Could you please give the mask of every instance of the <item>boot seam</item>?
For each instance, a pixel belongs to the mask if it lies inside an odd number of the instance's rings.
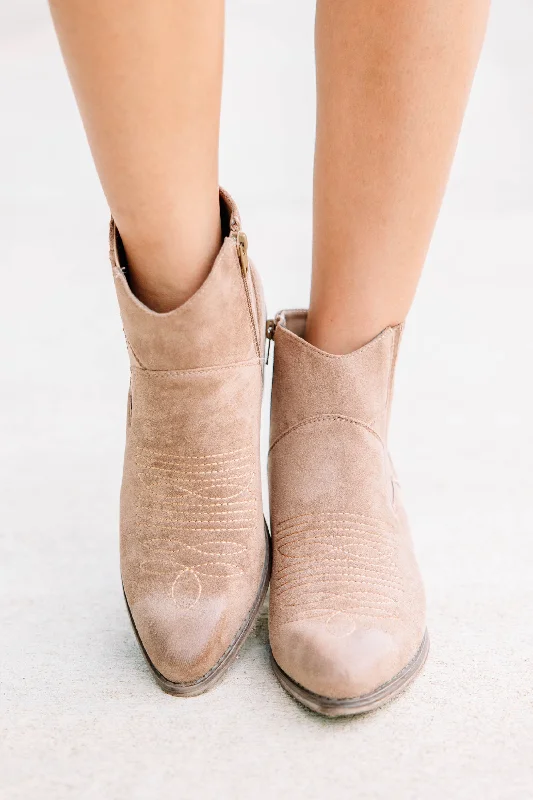
[[[150,375],[152,377],[165,377],[171,375],[183,375],[192,374],[213,373],[219,371],[244,367],[248,367],[261,366],[262,361],[259,357],[252,360],[224,365],[216,365],[208,367],[193,368],[178,370],[155,370],[149,369],[139,366],[133,364],[130,369]]]
[[[289,434],[301,427],[325,420],[334,420],[351,423],[363,428],[376,437],[385,450],[385,443],[381,436],[368,424],[360,420],[348,416],[337,414],[322,414],[307,418],[291,426],[278,435],[270,445],[269,450],[269,455],[279,442]]]

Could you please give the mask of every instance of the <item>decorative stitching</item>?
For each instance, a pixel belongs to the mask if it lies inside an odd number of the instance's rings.
[[[385,447],[383,439],[375,430],[365,423],[356,419],[342,415],[334,414],[324,414],[307,418],[293,425],[277,436],[270,446],[269,453],[273,450],[276,445],[287,435],[300,427],[317,422],[328,420],[335,420],[354,424],[363,428],[376,437],[383,447]]]
[[[248,445],[225,453],[219,453],[212,455],[183,455],[163,453],[153,450],[137,446],[137,453],[144,455],[150,459],[155,456],[178,460],[196,460],[217,458],[228,457],[243,452],[252,450],[252,446]]]
[[[193,475],[224,474],[247,468],[247,456],[245,461],[242,459],[236,459],[236,461],[244,461],[242,465],[232,468],[224,466],[224,469],[195,470],[188,472],[182,472],[181,475]],[[153,467],[154,469],[167,470],[172,470],[171,462],[169,461],[165,467]],[[204,466],[213,466],[231,463],[229,460],[225,462],[214,462],[211,464],[204,464]],[[174,464],[174,470],[176,465]]]
[[[195,567],[190,567],[177,563],[171,558],[164,559],[159,556],[157,562],[158,563],[147,560],[140,562],[140,569],[144,574],[157,575],[162,575],[166,573],[165,566],[168,570],[176,567],[182,567],[181,572],[187,571],[199,576],[214,578],[230,578],[239,577],[244,574],[244,570],[239,568],[232,572],[222,570],[218,571],[214,570],[200,571]],[[202,566],[211,566],[222,567],[226,566],[234,568],[234,565],[220,562],[210,562]]]
[[[242,547],[242,543],[237,542],[233,540],[211,540],[203,543],[204,547],[211,544],[219,545],[220,544],[224,544],[235,545],[240,551]],[[151,539],[149,538],[142,542],[142,546],[146,548],[150,548],[153,546],[157,546],[162,543],[160,538],[155,537]],[[201,550],[197,545],[190,545],[184,542],[179,542],[179,547],[183,546],[188,549],[192,549],[210,556],[214,554],[211,552]],[[164,546],[167,547],[169,543],[165,541]]]
[[[160,499],[160,504],[176,508],[189,510],[209,508],[214,507],[233,506],[247,504],[252,501],[247,500],[243,500],[227,502],[210,502],[206,500],[205,504],[190,503],[191,495]],[[233,513],[231,510],[229,511],[222,511],[212,512],[217,514],[228,513]],[[143,508],[151,511],[154,509],[150,506],[143,506]],[[256,505],[256,501],[254,499],[254,509]],[[180,500],[184,500],[183,504],[180,503]],[[238,512],[242,514],[242,509]]]
[[[296,519],[307,518],[314,518],[324,516],[342,517],[346,516],[355,517],[359,517],[371,520],[377,523],[385,525],[386,524],[382,519],[358,512],[331,512],[322,511],[314,513],[306,513],[287,518],[281,521],[277,526],[277,530],[286,523]]]
[[[223,471],[211,471],[218,475],[218,477],[213,477],[209,478],[205,477],[194,479],[195,472],[180,473],[180,479],[184,479],[188,483],[192,482],[197,483],[197,482],[204,483],[227,483],[228,481],[224,480],[224,475],[230,476],[234,479],[240,477],[236,470],[225,470]],[[175,474],[175,471],[169,467],[163,467],[151,466],[150,469],[154,471]],[[197,474],[205,475],[205,472],[198,472]]]
[[[185,567],[182,571],[177,574],[171,588],[171,597],[175,604],[189,609],[195,606],[200,599],[202,592],[202,584],[195,570]],[[187,574],[192,575],[197,582],[198,588],[197,596],[187,603],[183,603],[183,596],[176,596],[176,584],[181,577]]]
[[[199,524],[204,524],[208,525],[212,524],[212,520],[198,519],[188,519],[184,525],[189,525],[193,523]],[[235,522],[254,522],[254,517],[245,517],[244,519],[239,519]],[[142,509],[146,511],[153,511],[153,509],[148,506],[141,506]],[[207,530],[203,526],[200,530]],[[226,527],[222,530],[228,530]],[[194,527],[192,530],[196,530]],[[220,510],[218,513],[221,514]]]
[[[342,632],[333,631],[331,635],[348,636],[359,617],[399,618],[399,605],[406,594],[396,560],[396,523],[361,513],[344,511],[325,511],[292,515],[274,526],[275,555],[278,560],[273,579],[271,597],[281,616],[279,624],[327,617],[326,624],[337,614],[344,614]]]
[[[199,531],[206,532],[235,532],[249,530],[250,526],[231,528],[226,527],[222,528],[190,527],[187,523],[174,526],[158,523],[145,523],[147,527],[163,528],[167,530]]]
[[[385,612],[372,608],[358,607],[356,611],[343,611],[348,615],[353,612],[357,618],[375,619],[383,619],[387,620],[400,619],[400,615],[396,611]],[[291,617],[291,619],[281,622],[279,626],[316,619],[323,619],[329,615],[336,612],[336,609],[330,608],[316,609],[315,612],[308,615]]]
[[[250,488],[255,477],[253,466],[253,447],[247,446],[223,453],[198,455],[162,454],[147,448],[136,447],[137,474],[143,490],[137,496],[137,530],[141,532],[141,545],[144,556],[139,565],[141,573],[165,576],[170,572],[173,576],[169,591],[172,600],[181,607],[192,608],[200,600],[204,578],[234,579],[244,574],[248,535],[254,528],[257,501]],[[234,492],[235,488],[240,491],[227,497],[217,496],[224,491]],[[212,538],[211,533],[224,534],[224,539]],[[233,467],[224,465],[231,464],[235,461],[239,463]],[[232,500],[238,496],[242,496],[242,500]],[[213,492],[217,493],[215,497],[208,496]],[[216,477],[204,477],[211,473]],[[222,466],[212,469],[217,463]]]
[[[215,496],[207,496],[207,498],[201,494],[176,483],[174,486],[176,490],[180,490],[190,495],[200,499],[212,499],[219,500],[223,497]],[[237,493],[228,496],[224,499],[234,499],[240,496],[249,490],[255,474],[250,473],[250,477],[247,485]],[[150,487],[146,482],[143,475],[138,473],[139,480],[144,484],[146,488],[150,491]],[[161,498],[164,500],[170,500],[172,496],[168,495]]]
[[[312,521],[301,520],[291,525],[284,528],[280,532],[276,527],[276,532],[280,541],[284,540],[295,534],[306,531],[311,532],[335,532],[330,535],[335,535],[337,531],[346,532],[356,532],[376,536],[391,535],[391,526],[377,525],[374,523],[357,520],[331,518],[333,519],[329,519]]]

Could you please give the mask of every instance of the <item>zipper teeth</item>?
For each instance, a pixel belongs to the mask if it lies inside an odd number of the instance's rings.
[[[261,359],[261,352],[256,325],[253,312],[249,286],[247,278],[250,271],[249,267],[245,274],[241,267],[239,252],[239,245],[237,240],[240,229],[236,223],[233,231],[235,240],[238,262],[239,260],[239,268],[243,281],[249,313],[250,322],[252,327],[255,348],[258,359]]]
[[[261,352],[253,312],[250,295],[248,283],[247,279],[247,275],[243,275],[243,278],[247,300],[250,318],[251,325],[253,330],[254,342],[257,355],[258,358],[261,358]]]

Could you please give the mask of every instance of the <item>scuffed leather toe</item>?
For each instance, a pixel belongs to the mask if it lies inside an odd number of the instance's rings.
[[[205,598],[199,605],[192,609],[180,608],[167,596],[159,594],[151,594],[135,605],[131,610],[136,629],[151,663],[166,680],[178,684],[195,682],[206,675],[221,658],[237,637],[242,622],[239,618],[240,610],[231,607],[227,597],[222,596]]]
[[[377,628],[349,630],[348,620],[305,620],[284,625],[272,643],[273,656],[280,667],[294,681],[309,691],[326,698],[345,699],[358,698],[371,693],[392,679],[408,664],[414,653],[404,654],[402,646],[391,634]]]

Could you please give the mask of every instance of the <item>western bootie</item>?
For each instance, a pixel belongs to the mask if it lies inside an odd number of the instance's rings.
[[[267,589],[270,566],[270,546],[262,509],[259,451],[260,414],[263,377],[264,308],[259,278],[247,255],[247,238],[241,230],[238,212],[231,198],[221,191],[221,214],[225,236],[220,252],[204,284],[184,305],[169,313],[155,313],[141,303],[130,291],[121,240],[112,222],[110,239],[111,261],[131,365],[126,446],[121,497],[121,572],[126,602],[139,643],[161,687],[171,693],[182,696],[199,694],[215,684],[235,657],[259,611]]]
[[[306,311],[282,312],[266,330],[275,343],[269,462],[269,471],[273,557],[269,627],[274,670],[282,686],[306,707],[332,717],[366,712],[384,703],[405,687],[423,666],[428,650],[423,587],[412,548],[409,531],[387,445],[387,430],[395,365],[402,326],[388,328],[369,343],[349,355],[337,356],[321,351],[304,340]]]

